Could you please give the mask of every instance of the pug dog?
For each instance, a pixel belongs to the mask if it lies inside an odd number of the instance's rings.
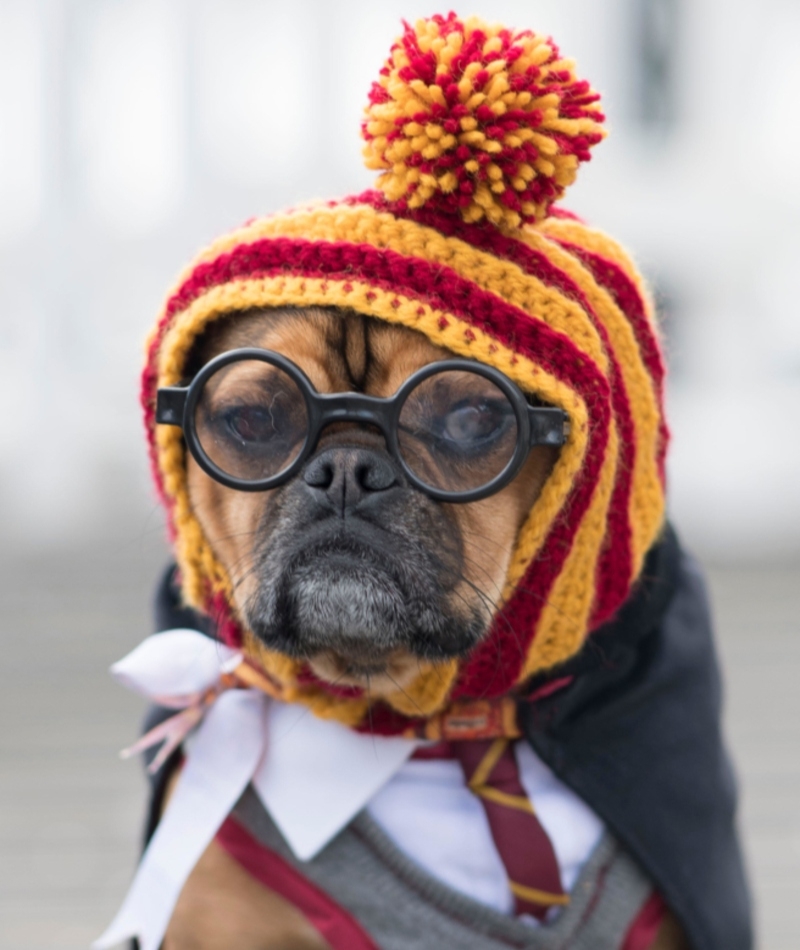
[[[425,661],[464,656],[486,635],[495,614],[517,535],[558,458],[556,445],[534,445],[515,477],[498,492],[461,505],[438,501],[412,484],[375,425],[333,421],[321,431],[315,448],[294,477],[273,490],[243,491],[222,483],[187,453],[189,493],[193,510],[233,584],[235,606],[247,633],[245,651],[256,660],[265,648],[305,661],[319,680],[339,686],[360,687],[376,698],[404,688]],[[453,356],[416,331],[350,312],[321,308],[285,309],[239,313],[216,321],[196,343],[187,368],[190,377],[226,353],[252,347],[281,355],[303,371],[319,394],[356,393],[385,399],[398,391],[413,373]],[[195,867],[182,892],[166,934],[163,950],[322,950],[329,944],[295,907],[251,878],[221,846],[212,843]],[[229,390],[258,387],[261,368],[240,366],[235,374],[217,373],[208,385],[198,417],[207,452],[222,465],[225,446],[214,435],[215,408],[225,404]],[[478,381],[478,398],[447,423],[461,439],[496,437],[499,420],[487,415]],[[265,425],[277,429],[287,421],[263,414],[237,419],[240,434],[255,440]],[[687,946],[672,916],[664,922],[652,950],[674,950]],[[271,409],[287,415],[298,409],[291,402]]]

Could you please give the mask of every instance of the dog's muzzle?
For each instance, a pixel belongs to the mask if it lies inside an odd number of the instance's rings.
[[[485,632],[488,618],[457,591],[463,582],[461,538],[456,524],[443,507],[408,485],[402,471],[384,450],[364,445],[336,445],[317,452],[307,463],[298,477],[280,491],[267,515],[256,563],[258,589],[247,605],[246,618],[251,630],[269,647],[296,658],[309,659],[321,654],[333,654],[342,659],[342,667],[364,672],[378,672],[398,651],[431,660],[465,655]]]

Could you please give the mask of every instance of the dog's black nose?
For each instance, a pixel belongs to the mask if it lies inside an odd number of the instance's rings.
[[[338,447],[324,450],[310,460],[303,471],[302,478],[317,500],[341,513],[399,484],[397,474],[389,458],[372,449],[351,447]]]

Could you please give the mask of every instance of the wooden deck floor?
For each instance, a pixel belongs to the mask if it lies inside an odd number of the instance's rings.
[[[149,632],[149,599],[164,553],[154,539],[11,562],[5,557],[0,582],[2,657],[0,675],[0,944],[1,950],[83,950],[109,921],[126,889],[136,857],[144,784],[136,762],[120,763],[115,752],[136,734],[142,703],[112,683],[106,674],[107,667]],[[800,569],[753,569],[710,571],[728,690],[727,727],[743,786],[742,824],[758,906],[762,950],[798,950],[800,929]]]

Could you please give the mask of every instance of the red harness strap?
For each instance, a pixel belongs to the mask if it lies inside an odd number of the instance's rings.
[[[219,831],[216,840],[247,872],[264,886],[283,897],[296,907],[327,941],[333,950],[379,950],[377,945],[351,914],[276,853],[262,845],[233,818],[228,818]],[[653,894],[642,908],[629,929],[620,950],[650,950],[663,921],[666,909],[663,901],[658,894]]]
[[[229,817],[218,831],[216,840],[248,873],[266,887],[283,897],[297,908],[318,931],[334,950],[379,950],[377,945],[350,913],[305,877],[279,855],[262,845],[234,819]]]
[[[661,925],[665,917],[666,907],[663,900],[659,894],[653,893],[633,922],[627,934],[621,950],[649,950],[656,938]]]

